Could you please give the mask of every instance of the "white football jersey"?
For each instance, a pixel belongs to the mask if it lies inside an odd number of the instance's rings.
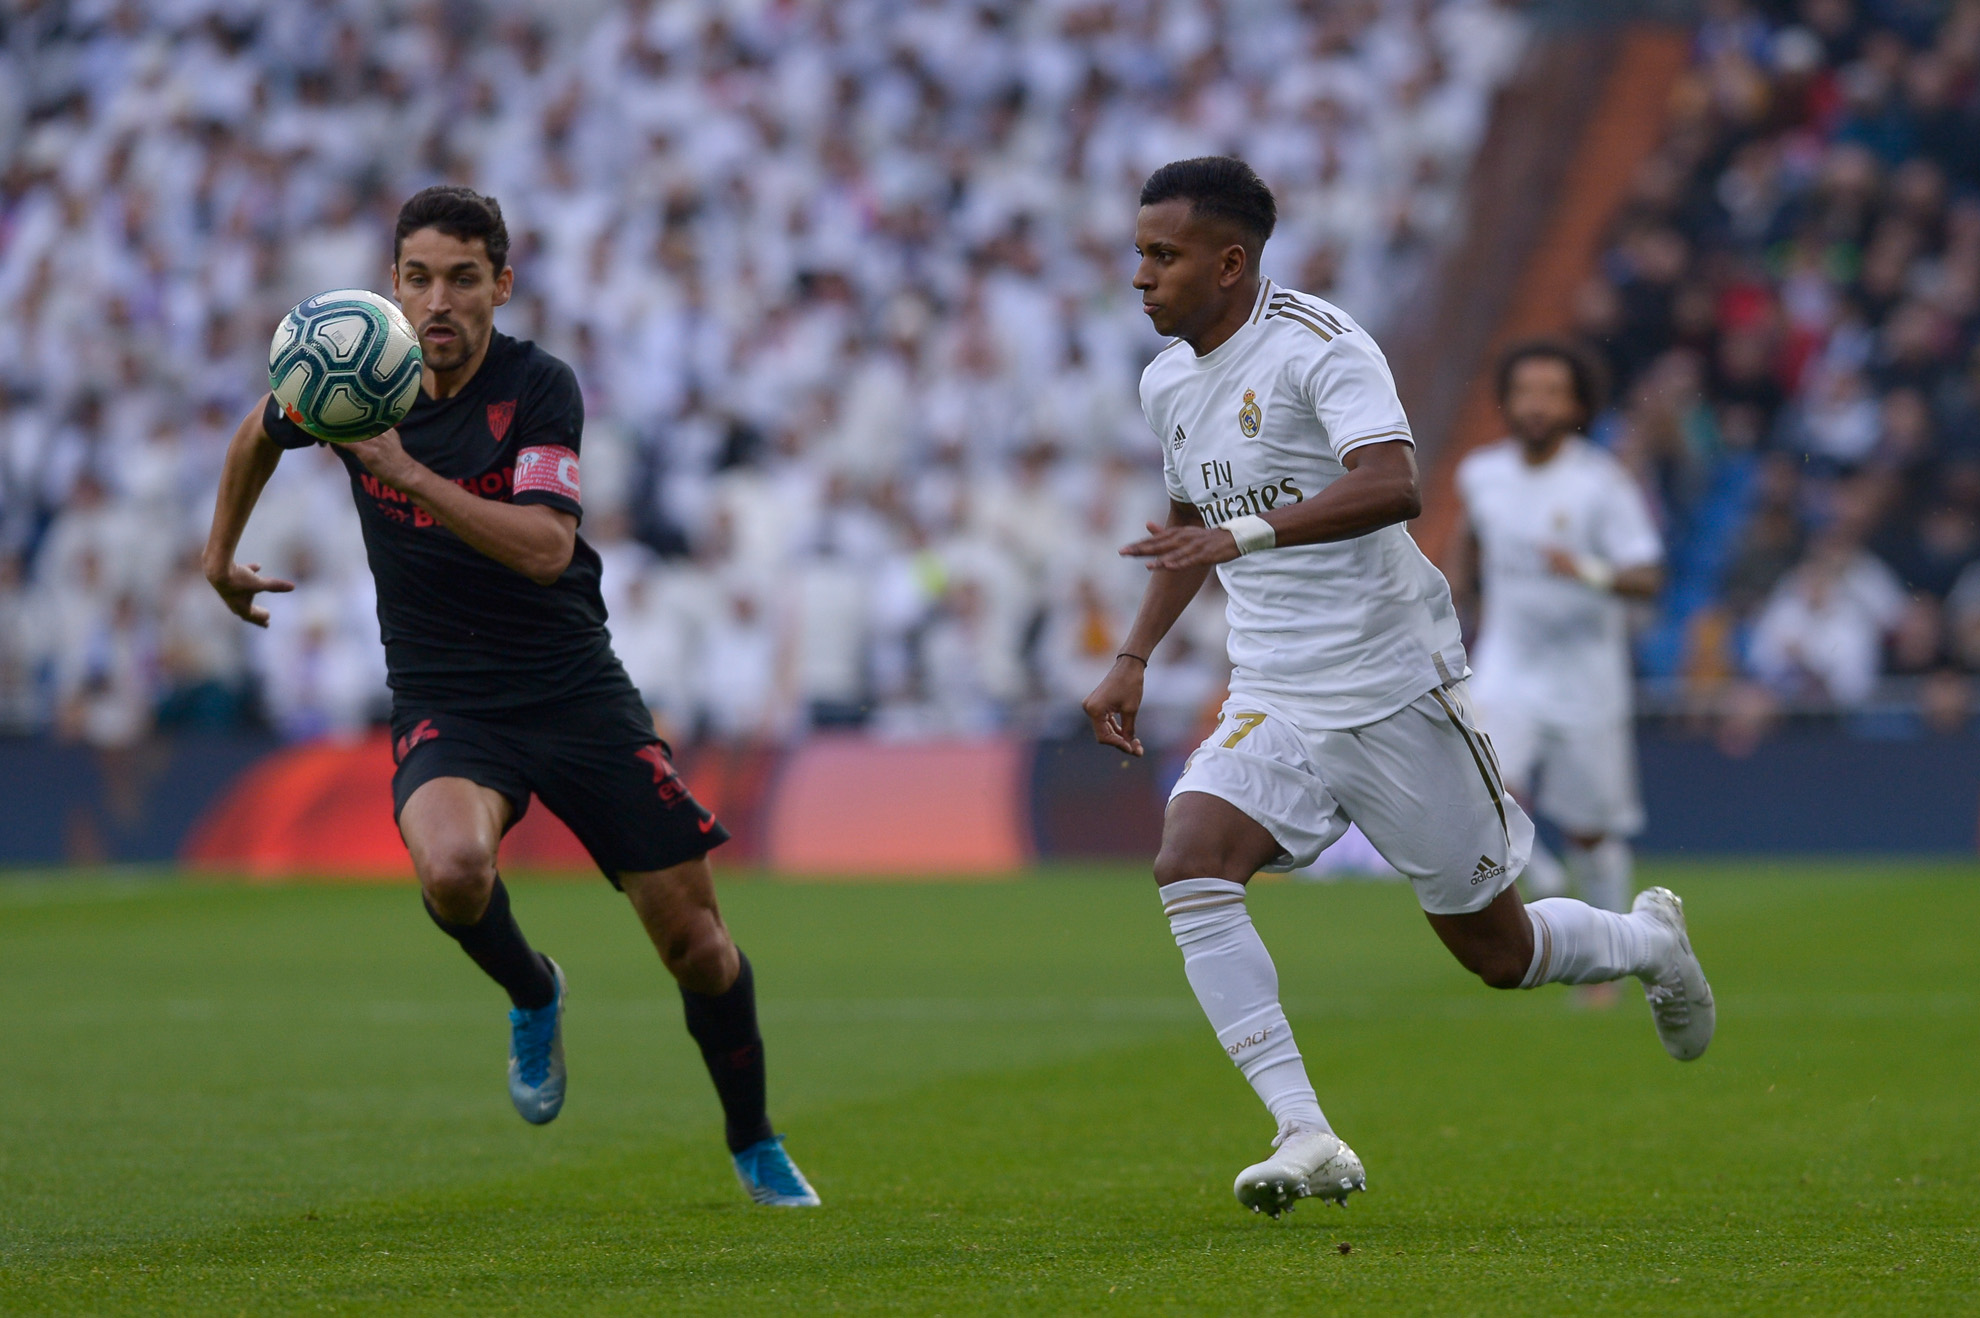
[[[1459,463],[1458,488],[1480,549],[1483,602],[1473,692],[1485,714],[1488,732],[1492,707],[1512,703],[1549,722],[1571,725],[1626,720],[1632,709],[1626,605],[1616,594],[1550,571],[1546,550],[1557,547],[1576,557],[1593,556],[1620,570],[1660,563],[1663,546],[1646,502],[1634,479],[1611,454],[1579,437],[1569,439],[1551,460],[1537,467],[1527,463],[1518,444],[1508,440],[1476,451]]]
[[[1252,316],[1229,340],[1202,357],[1180,342],[1158,354],[1141,376],[1141,399],[1146,419],[1162,442],[1167,486],[1172,499],[1197,506],[1208,525],[1310,499],[1345,474],[1342,458],[1367,443],[1414,442],[1384,357],[1369,335],[1336,306],[1263,280]],[[1217,567],[1227,594],[1232,688],[1256,692],[1313,729],[1346,729],[1378,721],[1467,672],[1459,626],[1447,584],[1401,525],[1391,525],[1348,541],[1264,550]]]

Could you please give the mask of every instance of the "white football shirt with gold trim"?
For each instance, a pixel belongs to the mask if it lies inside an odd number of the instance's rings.
[[[1251,317],[1232,338],[1202,357],[1180,342],[1160,353],[1143,372],[1140,391],[1144,415],[1161,442],[1170,497],[1197,506],[1208,525],[1310,499],[1346,473],[1342,458],[1367,443],[1414,442],[1385,358],[1367,333],[1336,306],[1263,280]],[[1269,549],[1218,566],[1227,595],[1233,691],[1253,690],[1314,729],[1348,729],[1377,721],[1469,671],[1447,583],[1399,524],[1343,542]]]
[[[1598,558],[1618,570],[1658,564],[1664,548],[1646,499],[1631,475],[1613,455],[1579,437],[1571,437],[1547,463],[1533,467],[1514,441],[1502,441],[1467,455],[1457,468],[1457,486],[1479,548],[1483,595],[1474,696],[1489,710],[1514,705],[1532,716],[1563,725],[1610,723],[1629,718],[1632,708],[1627,604],[1614,594],[1552,572],[1547,550]]]

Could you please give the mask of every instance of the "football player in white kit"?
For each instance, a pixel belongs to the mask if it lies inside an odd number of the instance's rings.
[[[1482,620],[1476,643],[1474,694],[1511,790],[1560,827],[1569,843],[1568,867],[1584,900],[1611,911],[1628,910],[1632,886],[1630,839],[1642,828],[1643,813],[1637,786],[1625,600],[1653,598],[1662,585],[1662,543],[1637,483],[1615,458],[1579,434],[1601,405],[1596,367],[1565,345],[1535,342],[1509,352],[1499,371],[1499,397],[1512,437],[1466,456],[1456,474],[1466,522],[1452,576],[1462,593],[1476,576],[1483,584]]]
[[[1401,525],[1421,508],[1412,436],[1382,353],[1344,311],[1259,277],[1259,257],[1277,219],[1273,195],[1244,162],[1218,156],[1167,164],[1143,185],[1135,235],[1144,312],[1173,342],[1143,372],[1142,409],[1162,444],[1171,503],[1166,523],[1121,552],[1148,560],[1149,583],[1119,658],[1084,704],[1099,741],[1139,756],[1135,727],[1147,658],[1215,567],[1228,594],[1232,683],[1219,727],[1193,754],[1169,801],[1154,876],[1192,988],[1224,1047],[1277,1122],[1276,1152],[1237,1177],[1239,1203],[1276,1216],[1307,1194],[1339,1202],[1366,1184],[1362,1163],[1326,1120],[1279,1002],[1276,970],[1246,911],[1246,883],[1258,872],[1303,868],[1353,822],[1412,884],[1433,928],[1461,963],[1498,989],[1641,978],[1663,1046],[1682,1061],[1702,1054],[1714,1029],[1714,1006],[1675,895],[1653,888],[1625,915],[1559,897],[1523,905],[1513,882],[1526,861],[1533,825],[1504,788],[1491,748],[1470,715],[1466,659],[1448,586]]]

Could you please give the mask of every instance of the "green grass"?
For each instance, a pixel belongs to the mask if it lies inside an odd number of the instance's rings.
[[[534,1130],[513,1117],[503,1088],[504,1005],[398,887],[259,888],[121,879],[0,881],[0,1312],[774,1312],[1947,1313],[1980,1308],[1980,869],[1867,863],[1646,871],[1681,888],[1720,1001],[1720,1037],[1696,1065],[1666,1059],[1635,996],[1609,1012],[1578,1009],[1563,989],[1497,995],[1468,980],[1435,944],[1406,891],[1393,885],[1258,886],[1252,904],[1329,1116],[1365,1157],[1372,1190],[1343,1212],[1311,1204],[1276,1224],[1236,1209],[1230,1178],[1265,1149],[1271,1126],[1196,1012],[1148,881],[1123,871],[1066,871],[1011,885],[725,885],[727,918],[757,965],[777,1120],[828,1202],[820,1213],[768,1212],[744,1204],[720,1146],[718,1113],[669,987],[622,901],[600,883],[516,884],[521,921],[570,972],[571,1100],[558,1123]]]

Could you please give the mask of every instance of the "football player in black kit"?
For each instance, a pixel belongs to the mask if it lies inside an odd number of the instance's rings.
[[[493,316],[513,289],[506,228],[497,202],[460,186],[426,188],[403,205],[396,226],[392,290],[421,338],[424,388],[401,425],[365,442],[330,446],[348,469],[372,572],[393,700],[394,810],[433,921],[511,996],[510,1097],[525,1120],[541,1125],[556,1117],[565,1095],[563,971],[524,940],[496,866],[500,838],[524,813],[532,793],[570,826],[611,882],[626,894],[683,996],[688,1029],[700,1047],[724,1109],[728,1146],[745,1187],[757,1203],[814,1207],[820,1200],[786,1154],[766,1115],[765,1074],[750,964],[733,943],[719,912],[706,854],[729,834],[688,792],[608,641],[597,553],[579,536],[582,400],[571,368],[538,347],[494,331]],[[293,588],[234,560],[241,533],[282,452],[316,443],[268,397],[242,421],[228,451],[203,564],[206,576],[236,615],[265,628],[270,617],[254,595]]]

